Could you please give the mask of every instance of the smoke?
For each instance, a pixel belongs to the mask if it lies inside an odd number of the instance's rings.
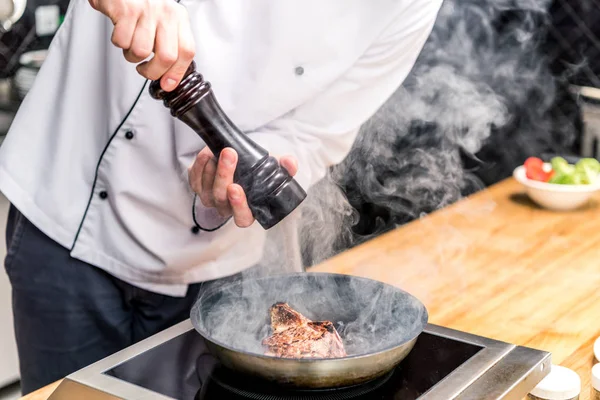
[[[364,125],[352,150],[346,159],[332,170],[324,180],[312,188],[303,210],[303,220],[300,230],[305,264],[312,265],[383,232],[454,203],[463,197],[507,176],[528,156],[550,151],[561,152],[573,142],[575,128],[571,120],[555,111],[559,79],[553,76],[542,50],[550,0],[447,0],[441,9],[434,29],[409,77],[383,107]]]
[[[553,76],[542,50],[550,0],[445,0],[434,29],[409,77],[382,108],[362,127],[358,138],[347,158],[309,191],[309,196],[294,218],[299,217],[299,240],[305,266],[313,265],[384,232],[454,203],[467,195],[483,189],[487,183],[505,177],[528,156],[550,151],[560,152],[572,145],[575,129],[570,119],[556,111],[557,98],[561,97],[561,78]],[[262,274],[253,269],[242,274],[240,296],[209,311],[205,321],[215,327],[212,333],[235,348],[262,353],[260,342],[269,333],[268,308],[275,302],[287,302],[312,319],[337,322],[343,341],[354,349],[393,339],[383,331],[388,328],[398,338],[398,327],[412,325],[390,317],[397,305],[394,291],[374,293],[368,290],[353,294],[354,302],[340,292],[342,288],[324,291],[307,284],[308,276],[284,287],[260,284],[258,280],[246,278],[284,272],[289,260],[278,241],[270,241],[264,256]],[[460,285],[466,273],[461,261],[471,245],[469,237],[453,226],[431,226],[426,218],[420,222],[430,234],[430,243],[413,246],[397,256],[399,267],[385,273],[398,278],[398,283],[409,274],[423,282],[431,275],[441,273],[451,276]],[[453,207],[453,211],[468,219],[479,218],[494,209],[493,201],[484,199],[475,207]],[[420,300],[427,300],[428,287],[410,286]],[[358,315],[344,314],[356,309],[355,304],[360,304]],[[357,268],[369,270],[369,264]]]
[[[327,275],[311,275],[298,279],[291,277],[248,279],[234,278],[226,283],[220,282],[217,291],[205,291],[192,311],[192,318],[197,318],[198,325],[212,340],[225,344],[230,348],[257,354],[263,354],[262,340],[268,336],[271,330],[268,311],[272,305],[284,299],[293,308],[314,321],[328,320],[333,322],[342,338],[346,351],[350,356],[367,354],[391,348],[415,338],[421,331],[427,318],[425,307],[414,297],[391,286],[363,278],[335,277]]]

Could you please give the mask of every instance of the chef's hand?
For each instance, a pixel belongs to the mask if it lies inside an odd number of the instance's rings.
[[[178,85],[191,62],[195,54],[195,44],[187,12],[184,7],[173,0],[89,0],[92,7],[110,18],[114,26],[112,37],[112,43],[123,50],[126,60],[132,63],[140,63],[154,53],[153,59],[137,66],[138,72],[146,78],[152,80],[161,79],[161,87],[166,91],[171,91]]]
[[[238,227],[248,227],[253,224],[254,219],[248,205],[245,193],[240,185],[233,183],[233,178],[238,159],[236,151],[230,148],[224,149],[217,161],[210,149],[206,146],[198,155],[193,164],[189,169],[189,181],[192,188],[199,196],[204,207],[215,207],[221,216],[226,217],[233,215],[234,221]],[[284,156],[278,159],[280,163],[293,177],[297,172],[297,160],[290,156]]]

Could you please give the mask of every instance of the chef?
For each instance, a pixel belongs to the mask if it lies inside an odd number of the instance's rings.
[[[148,95],[148,80],[159,79],[164,90],[176,88],[191,60],[211,84],[218,100],[233,122],[274,156],[307,189],[326,174],[326,168],[341,161],[349,151],[359,128],[388,98],[407,77],[434,24],[442,0],[304,0],[300,1],[242,0],[73,0],[35,83],[23,103],[0,150],[0,189],[12,203],[7,229],[8,254],[4,263],[12,285],[14,317],[24,394],[34,390],[185,319],[203,284],[238,273],[260,262],[267,233],[253,219],[242,188],[232,182],[238,154],[226,148],[217,160],[197,135]]]

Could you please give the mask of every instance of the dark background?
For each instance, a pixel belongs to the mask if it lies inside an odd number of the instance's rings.
[[[546,14],[518,10],[518,1],[505,1],[506,11],[496,13],[491,24],[499,46],[508,46],[515,41],[515,26],[535,25],[535,46],[540,56],[529,62],[540,63],[539,68],[547,68],[551,75],[540,74],[536,79],[552,81],[556,88],[555,97],[550,107],[533,113],[528,105],[542,103],[546,94],[537,87],[547,86],[549,82],[525,85],[521,97],[511,99],[511,93],[505,93],[511,121],[500,127],[493,127],[491,135],[474,155],[461,148],[455,149],[460,155],[462,166],[473,179],[462,179],[460,195],[451,195],[456,200],[510,176],[513,170],[529,156],[552,155],[578,155],[583,127],[580,107],[577,98],[569,89],[571,85],[600,87],[600,0],[554,0]],[[378,170],[379,182],[384,186],[385,177],[403,174],[426,175],[431,172],[416,162],[397,168],[389,162],[383,167],[374,159],[369,160],[368,155],[359,169],[344,164],[338,167],[337,183],[348,196],[349,201],[358,212],[358,220],[353,227],[353,234],[344,233],[337,246],[341,250],[368,240],[373,235],[382,233],[441,207],[444,187],[421,188],[419,201],[414,201],[414,195],[403,192],[402,188],[397,188],[393,203],[406,202],[405,208],[390,205],[389,199],[373,195],[365,185],[359,185],[360,175],[355,170],[375,166]],[[423,150],[434,153],[440,149],[453,148],[443,135],[436,134],[437,126],[427,121],[414,120],[408,127],[408,132],[399,134],[394,146],[398,156],[408,158],[416,151]],[[417,73],[427,63],[438,62],[432,53],[438,49],[426,46],[412,73]],[[468,8],[475,3],[479,6],[487,0],[469,1],[455,1],[457,7]],[[446,28],[436,25],[433,32],[443,35]],[[492,83],[493,89],[501,93],[506,87]],[[360,132],[364,139],[374,132]],[[439,175],[432,175],[432,179],[439,179]],[[409,76],[407,83],[415,78]]]
[[[12,28],[9,32],[0,34],[0,79],[13,76],[19,67],[18,60],[21,54],[28,51],[34,50],[47,49],[53,36],[37,37],[35,30],[35,9],[40,6],[49,5],[57,5],[60,7],[61,15],[65,14],[69,4],[69,0],[27,0],[27,7],[22,17]]]

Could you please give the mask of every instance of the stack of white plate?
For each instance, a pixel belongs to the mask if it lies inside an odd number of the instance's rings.
[[[20,98],[24,98],[33,85],[39,71],[47,55],[48,50],[39,50],[25,53],[19,59],[21,67],[17,71],[15,75],[14,81],[17,92]]]

